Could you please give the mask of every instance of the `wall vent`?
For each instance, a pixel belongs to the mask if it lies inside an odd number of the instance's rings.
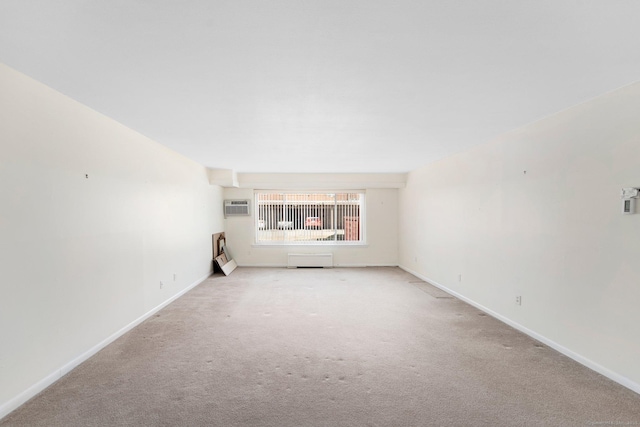
[[[250,216],[250,200],[224,200],[224,213],[225,217],[234,216]]]

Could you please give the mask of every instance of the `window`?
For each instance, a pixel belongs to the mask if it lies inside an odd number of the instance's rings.
[[[300,193],[278,192],[255,192],[255,199],[256,212],[255,217],[256,243],[261,244],[360,244],[364,243],[364,192],[334,193]]]

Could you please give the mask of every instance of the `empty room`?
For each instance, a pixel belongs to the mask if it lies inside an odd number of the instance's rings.
[[[640,2],[635,0],[533,1],[189,0],[185,1],[0,0],[0,426],[565,426],[640,425],[640,58]]]

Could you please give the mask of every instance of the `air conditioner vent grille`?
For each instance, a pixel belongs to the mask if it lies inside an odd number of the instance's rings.
[[[225,217],[232,216],[250,216],[250,200],[224,200],[224,211]]]

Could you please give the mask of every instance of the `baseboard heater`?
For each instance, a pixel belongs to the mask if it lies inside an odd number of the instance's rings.
[[[321,267],[329,268],[333,267],[333,253],[311,254],[298,254],[288,253],[288,262],[287,267],[290,268],[323,268]]]

